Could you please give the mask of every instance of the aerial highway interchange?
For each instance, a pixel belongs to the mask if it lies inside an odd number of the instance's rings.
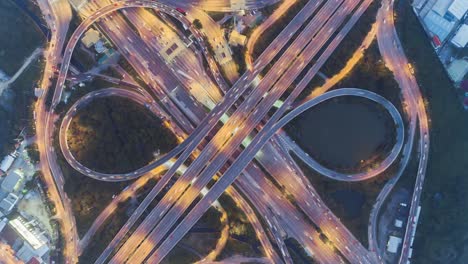
[[[406,67],[408,63],[395,30],[393,20],[393,0],[384,0],[377,16],[377,41],[385,64],[393,72],[400,87],[403,100],[407,106],[407,128],[397,108],[384,97],[364,89],[346,88],[324,91],[299,105],[293,104],[371,4],[373,0],[309,0],[257,58],[247,57],[248,69],[239,77],[220,26],[204,11],[234,12],[240,10],[254,10],[278,3],[273,0],[228,1],[224,0],[193,1],[171,0],[152,1],[146,0],[90,0],[77,11],[82,21],[67,40],[72,12],[67,0],[48,1],[38,0],[39,5],[47,20],[48,26],[53,29],[47,52],[42,88],[53,94],[51,106],[47,108],[44,95],[36,104],[38,144],[42,162],[41,166],[51,199],[55,203],[62,233],[67,233],[63,253],[67,263],[75,263],[93,236],[115,209],[118,200],[134,195],[135,189],[156,173],[162,173],[157,182],[98,258],[95,263],[160,263],[224,192],[232,197],[248,217],[262,246],[265,257],[270,263],[293,263],[284,241],[284,234],[297,240],[310,256],[319,263],[383,263],[382,250],[377,243],[377,218],[383,204],[408,163],[415,143],[419,146],[419,166],[399,262],[405,264],[409,261],[412,241],[416,228],[415,217],[417,213],[427,165],[429,145],[429,124],[422,95],[414,77]],[[168,122],[170,128],[180,141],[177,147],[148,164],[132,172],[113,174],[96,171],[80,163],[69,150],[67,135],[70,124],[77,111],[95,99],[114,96],[127,98],[147,108],[156,116]],[[380,104],[391,116],[396,129],[396,141],[384,160],[372,170],[356,173],[342,173],[327,168],[307,155],[283,133],[282,128],[303,112],[336,97],[358,97]],[[69,108],[60,123],[55,109],[62,100],[71,65],[72,55],[81,37],[92,26],[104,33],[147,85],[146,89],[135,84],[132,90],[113,87],[88,93]],[[328,207],[288,151],[293,152],[324,177],[340,181],[357,182],[376,177],[398,161],[398,173],[382,188],[369,217],[369,248],[364,247]],[[61,151],[69,165],[82,174],[99,181],[118,182],[139,179],[122,192],[102,213],[84,237],[80,241],[69,200],[64,190],[64,180],[55,151]],[[160,55],[165,37],[197,42],[171,61]],[[170,23],[169,16],[189,30],[190,38]],[[279,17],[271,16],[259,31],[267,30]],[[54,149],[52,142],[54,131],[58,132],[60,149]],[[273,181],[282,186],[294,198],[294,203],[284,197],[284,193]],[[161,20],[155,21],[148,9],[160,13]],[[334,244],[332,248],[320,238],[321,232]],[[153,209],[148,207],[157,196],[161,198]],[[195,28],[194,19],[200,20],[204,28]],[[54,87],[49,81],[54,74],[58,78]],[[218,53],[223,51],[228,58],[221,59]],[[417,127],[420,141],[414,142]],[[253,32],[253,39],[261,35]],[[281,106],[274,106],[281,99]],[[142,216],[150,208],[149,214]]]

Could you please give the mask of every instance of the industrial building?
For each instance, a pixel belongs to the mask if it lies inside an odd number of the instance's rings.
[[[91,28],[85,33],[81,40],[81,42],[87,47],[85,48],[89,48],[95,44],[100,40],[100,33],[96,30]]]
[[[457,31],[459,26],[463,25],[465,16],[468,10],[468,0],[415,0],[413,3],[414,10],[421,20],[424,27],[430,36],[443,42],[447,40],[453,34]]]
[[[394,236],[390,236],[387,245],[387,251],[391,253],[397,253],[399,247],[402,241],[403,240],[399,237]]]
[[[457,83],[462,81],[464,77],[468,72],[468,61],[464,59],[458,59],[453,61],[447,66],[447,71],[450,77],[453,81]]]
[[[6,193],[10,193],[13,192],[18,189],[20,183],[23,177],[22,176],[19,172],[15,171],[11,171],[13,172],[8,173],[6,177],[3,180],[0,186],[1,190]]]
[[[0,207],[1,211],[5,214],[9,213],[14,207],[18,201],[19,199],[19,197],[13,193],[9,193],[0,203]]]
[[[6,173],[13,163],[15,159],[15,157],[10,154],[6,156],[5,157],[0,164],[0,174],[2,174]]]
[[[38,228],[32,220],[28,222],[20,216],[8,222],[8,225],[16,232],[23,241],[22,246],[16,251],[16,255],[21,261],[27,262],[34,258],[41,259],[45,254],[49,252],[48,239],[44,235]]]

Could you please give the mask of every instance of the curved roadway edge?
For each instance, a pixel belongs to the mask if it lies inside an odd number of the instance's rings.
[[[63,240],[63,251],[64,261],[68,263],[73,263],[77,262],[77,244],[79,239],[74,216],[71,208],[70,201],[64,190],[64,179],[61,171],[58,165],[51,141],[52,136],[51,129],[54,121],[54,117],[52,113],[48,111],[45,104],[46,96],[41,96],[35,106],[36,118],[36,134],[38,147],[40,155],[40,168],[43,173],[43,180],[47,187],[49,198],[55,206],[56,210],[55,218],[59,220],[61,235],[67,234],[66,239]],[[51,30],[51,36],[47,48],[44,53],[45,63],[40,87],[44,90],[45,93],[49,92],[52,77],[54,72],[53,67],[59,63],[61,59],[61,53],[69,26],[72,15],[71,8],[67,0],[60,0],[52,2],[44,0],[38,0],[37,3],[46,21],[47,25]]]
[[[255,45],[263,33],[268,29],[280,18],[288,11],[291,6],[297,2],[297,0],[292,0],[288,1],[284,1],[270,16],[253,31],[251,35],[248,39],[246,46],[245,61],[248,68],[252,69],[253,60],[252,55]]]
[[[130,180],[138,177],[162,165],[182,151],[189,142],[186,140],[157,160],[139,169],[134,172],[118,174],[107,174],[94,171],[88,168],[75,159],[69,148],[67,140],[67,132],[73,118],[79,109],[90,103],[94,99],[106,97],[115,96],[127,98],[151,110],[156,103],[155,101],[147,98],[143,95],[137,92],[118,88],[108,88],[91,92],[86,95],[73,104],[65,115],[60,126],[59,141],[61,150],[68,163],[76,170],[89,177],[99,180],[114,182]]]
[[[132,0],[123,1],[104,7],[97,11],[80,24],[70,38],[70,40],[66,47],[59,74],[57,84],[55,88],[52,108],[54,108],[61,98],[68,70],[73,52],[80,38],[88,28],[100,18],[120,9],[137,7],[152,8],[171,15],[189,28],[191,32],[196,37],[203,49],[205,57],[208,61],[212,72],[223,91],[227,91],[227,86],[216,65],[212,59],[203,43],[202,34],[193,27],[190,22],[181,14],[175,11],[175,9],[167,5],[161,3],[142,0],[138,1]],[[159,166],[171,158],[178,154],[192,141],[195,136],[191,134],[179,145],[160,159],[136,171],[124,174],[107,174],[89,170],[81,166],[77,165],[75,161],[67,159],[72,167],[83,172],[87,175],[97,180],[114,181],[121,181],[133,179],[142,176],[147,172]]]
[[[196,6],[196,7],[206,11],[223,12],[236,12],[246,10],[250,10],[263,8],[267,6],[274,4],[282,0],[194,0],[190,1],[184,0],[171,0],[176,3],[178,2],[186,4],[188,1],[192,5]]]
[[[223,80],[222,76],[219,72],[219,70],[209,54],[207,49],[204,44],[203,39],[203,34],[193,27],[186,17],[177,11],[175,11],[175,8],[159,2],[155,2],[144,0],[128,0],[122,1],[104,7],[98,10],[84,20],[73,33],[65,49],[62,63],[58,77],[56,88],[54,92],[53,107],[54,108],[61,98],[73,51],[78,43],[80,38],[89,27],[101,18],[120,9],[141,7],[142,8],[151,8],[167,14],[176,19],[188,28],[190,31],[196,38],[203,50],[205,57],[209,62],[211,71],[219,85],[225,90],[227,90],[226,83],[219,80]]]
[[[429,128],[428,119],[420,89],[415,78],[409,71],[406,66],[408,62],[395,29],[394,24],[393,8],[394,0],[386,0],[379,11],[378,20],[379,24],[378,37],[378,44],[384,60],[387,66],[393,72],[408,105],[408,110],[410,117],[410,140],[405,147],[404,159],[396,177],[388,182],[378,197],[371,214],[369,229],[370,249],[376,252],[380,260],[382,259],[377,241],[377,225],[378,215],[383,204],[403,172],[410,158],[414,137],[414,132],[417,118],[419,121],[419,132],[420,136],[419,145],[419,162],[414,191],[412,197],[410,211],[403,241],[402,252],[398,263],[406,264],[409,259],[409,250],[411,246],[411,238],[415,233],[417,225],[414,221],[414,219],[419,203],[426,171],[429,151]],[[387,23],[383,22],[386,18]]]
[[[313,169],[325,176],[335,180],[344,181],[362,181],[376,176],[383,172],[395,161],[399,154],[404,142],[404,124],[400,114],[393,104],[383,97],[375,93],[366,90],[354,88],[342,88],[340,89],[332,90],[308,101],[297,107],[282,118],[275,126],[272,130],[276,131],[301,114],[312,107],[333,98],[345,96],[349,96],[362,97],[375,102],[379,104],[385,108],[391,116],[396,127],[396,142],[388,156],[381,162],[377,168],[363,172],[351,174],[341,173],[325,167],[307,154],[296,144],[288,144],[298,157]]]

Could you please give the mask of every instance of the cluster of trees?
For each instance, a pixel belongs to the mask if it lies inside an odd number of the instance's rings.
[[[32,63],[15,82],[11,84],[9,90],[13,91],[10,102],[7,102],[6,105],[0,105],[0,156],[2,157],[13,150],[16,142],[14,140],[23,129],[26,128],[26,133],[30,134],[34,132],[34,123],[33,116],[34,106],[33,104],[35,100],[34,94],[34,90],[36,83],[39,80],[41,72],[39,67],[42,63],[41,59]]]
[[[176,138],[169,129],[163,126],[162,121],[151,114],[143,107],[123,98],[112,97],[97,99],[79,111],[72,121],[69,132],[68,142],[73,154],[81,163],[90,168],[101,172],[112,173],[120,173],[129,172],[141,167],[153,160],[155,152],[166,153],[178,144]]]
[[[468,137],[468,113],[463,108],[454,86],[433,48],[418,18],[414,13],[410,2],[400,1],[395,10],[397,15],[396,28],[406,54],[415,69],[415,75],[423,94],[423,98],[428,101],[426,108],[429,120],[430,138],[431,136],[429,159],[421,200],[422,209],[414,243],[412,262],[417,263],[467,263],[466,246],[466,230],[468,230],[468,213],[466,200],[466,191],[468,187],[467,169]],[[417,171],[411,175],[416,175]]]
[[[270,44],[276,37],[287,25],[294,17],[303,7],[308,1],[306,0],[298,0],[295,4],[291,6],[286,13],[271,26],[268,30],[264,31],[262,35],[259,38],[257,42],[254,47],[252,54],[253,58],[256,59]]]
[[[329,76],[331,76],[337,73],[344,67],[346,63],[354,52],[358,49],[365,37],[368,33],[376,20],[377,12],[381,5],[381,1],[374,1],[370,5],[344,39],[344,40],[333,53],[321,69],[322,72]]]
[[[218,200],[226,211],[227,213],[229,225],[229,231],[230,237],[226,246],[218,258],[221,259],[237,254],[241,253],[244,255],[250,255],[255,256],[257,252],[261,252],[260,248],[260,244],[253,228],[244,212],[239,208],[231,197],[226,195],[222,195]]]
[[[114,237],[125,223],[128,218],[127,210],[128,212],[130,205],[130,201],[126,201],[119,204],[117,208],[110,218],[105,222],[105,227],[97,232],[88,246],[81,255],[79,259],[79,263],[94,263],[108,244]]]
[[[245,56],[245,48],[241,46],[232,46],[231,48],[232,52],[232,56],[234,60],[238,67],[237,68],[239,75],[241,75],[246,71],[247,65],[246,67]]]
[[[85,47],[84,47],[81,43],[77,49],[76,47],[72,55],[72,63],[73,63],[79,67],[81,71],[87,71],[93,68],[96,64],[96,58],[92,51],[87,51]]]
[[[37,164],[40,160],[40,154],[38,148],[38,146],[35,142],[27,147],[27,152],[30,159],[33,164]]]
[[[393,73],[387,68],[382,60],[378,46],[375,41],[368,49],[363,57],[350,74],[334,87],[360,87],[374,92],[384,97],[388,100],[403,114],[403,109],[401,101],[401,91],[397,82],[395,81]]]
[[[287,248],[294,263],[299,264],[312,264],[317,263],[313,258],[309,256],[305,250],[299,242],[293,238],[288,238],[284,241]]]
[[[203,26],[200,20],[199,19],[195,19],[193,22],[193,25],[199,30],[200,30],[204,27]]]

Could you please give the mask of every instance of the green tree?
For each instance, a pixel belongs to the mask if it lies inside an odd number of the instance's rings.
[[[203,26],[200,20],[199,19],[195,19],[193,22],[193,24],[196,28],[200,30],[201,28],[202,30]]]

